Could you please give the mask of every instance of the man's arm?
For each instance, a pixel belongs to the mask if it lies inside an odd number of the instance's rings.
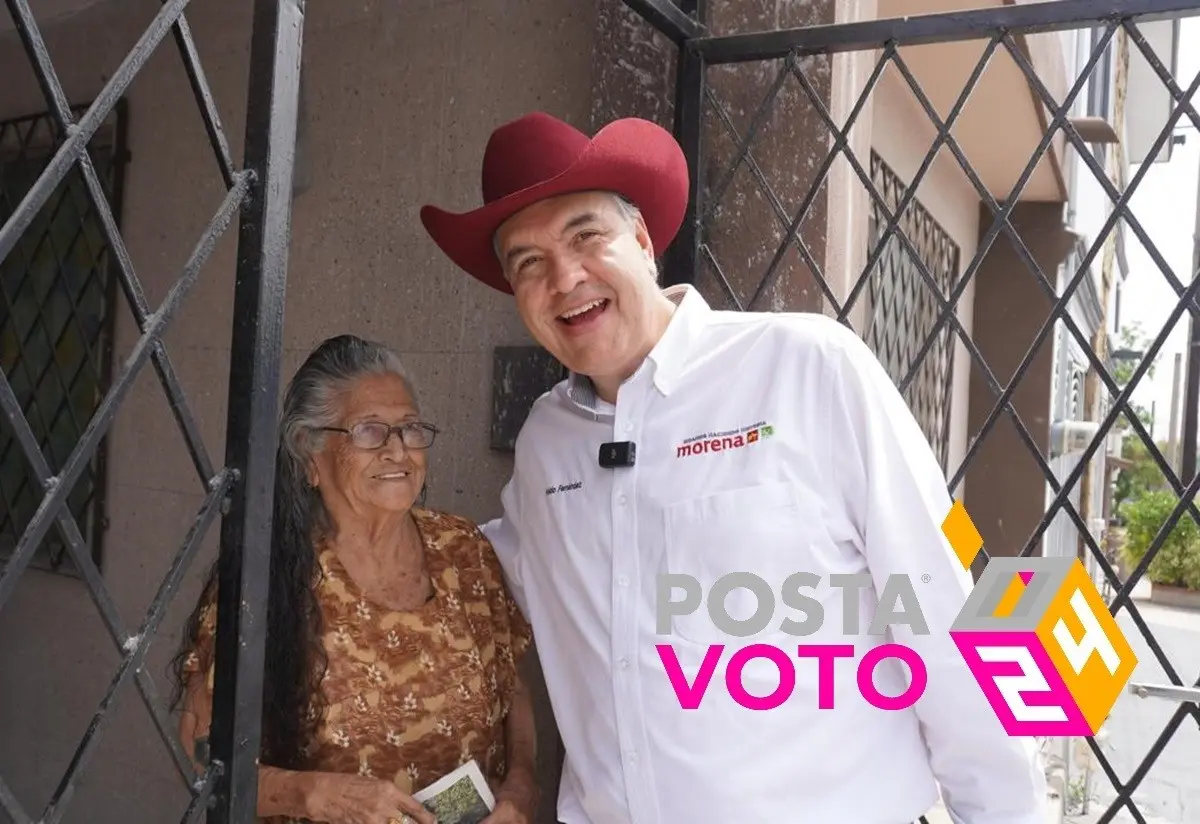
[[[928,628],[928,634],[917,635],[904,623],[891,628],[892,641],[915,649],[928,669],[926,690],[915,707],[947,808],[956,824],[1042,824],[1046,819],[1045,778],[1035,739],[1008,737],[948,633],[974,583],[941,533],[941,526],[953,502],[947,490],[946,479],[918,425],[892,380],[864,343],[849,330],[834,334],[828,371],[829,460],[859,536],[876,592],[881,592],[891,574],[909,575]]]
[[[502,490],[501,495],[502,515],[481,525],[480,529],[492,545],[502,568],[506,584],[512,597],[524,616],[528,619],[529,613],[523,585],[518,572],[518,560],[521,542],[518,526],[519,500],[519,491],[518,480],[515,473]]]

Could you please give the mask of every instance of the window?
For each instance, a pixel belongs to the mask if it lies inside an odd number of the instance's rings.
[[[868,286],[869,306],[865,340],[897,385],[906,377],[927,338],[937,325],[942,308],[899,236],[905,234],[944,298],[948,297],[958,277],[960,248],[915,197],[910,203],[871,273]],[[939,328],[931,347],[926,351],[906,393],[906,400],[944,470],[948,471],[953,368],[956,335],[948,318]],[[871,157],[871,179],[893,215],[907,187],[874,151]],[[869,224],[869,250],[874,250],[887,224],[886,218],[873,203]]]
[[[1070,370],[1070,412],[1069,419],[1075,421],[1085,420],[1087,416],[1084,407],[1084,371],[1078,366],[1073,366]]]
[[[1104,53],[1095,65],[1087,82],[1087,115],[1111,121],[1113,80],[1114,38],[1106,45]],[[1104,35],[1104,28],[1093,28],[1091,32],[1089,47],[1086,54],[1090,56],[1100,44]],[[1092,144],[1092,151],[1097,160],[1104,164],[1107,149],[1107,145],[1103,143]]]
[[[1123,279],[1117,279],[1114,284],[1113,290],[1114,296],[1113,315],[1111,323],[1111,328],[1119,333],[1121,326],[1121,303],[1123,284]]]
[[[110,251],[80,170],[72,170],[34,218],[0,266],[0,365],[53,474],[60,472],[109,387],[117,279]],[[57,126],[47,113],[0,122],[0,225],[9,219],[47,164],[60,142]],[[42,487],[16,441],[11,423],[0,414],[0,559],[8,559],[43,497]],[[100,540],[106,524],[104,504],[106,443],[104,439],[68,496],[69,507],[97,565],[101,562]],[[92,162],[118,219],[124,151],[124,105],[119,105],[88,146]],[[50,528],[31,566],[71,574],[75,568],[57,526]]]

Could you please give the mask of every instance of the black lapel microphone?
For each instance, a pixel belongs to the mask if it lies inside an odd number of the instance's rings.
[[[621,442],[610,442],[601,444],[599,451],[599,465],[604,468],[633,467],[636,459],[636,444],[627,440]]]

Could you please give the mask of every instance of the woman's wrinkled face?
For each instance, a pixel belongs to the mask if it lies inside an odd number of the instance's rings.
[[[400,430],[393,430],[383,445],[373,448],[356,445],[354,436],[346,432],[324,431],[324,446],[313,457],[310,482],[318,489],[331,513],[346,512],[368,517],[381,511],[403,513],[410,509],[418,497],[425,481],[427,464],[427,449],[405,447]],[[330,426],[351,431],[357,424],[372,423],[395,427],[419,422],[419,412],[402,379],[394,374],[365,376],[355,381],[340,397],[340,418]]]

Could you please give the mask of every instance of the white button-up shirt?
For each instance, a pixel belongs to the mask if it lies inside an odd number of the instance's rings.
[[[939,528],[951,505],[944,476],[912,415],[881,365],[854,332],[819,314],[714,312],[691,286],[666,290],[678,306],[666,332],[641,368],[621,386],[615,406],[596,398],[589,382],[574,375],[537,400],[517,441],[514,474],[502,493],[503,516],[486,525],[519,604],[530,619],[565,752],[557,815],[566,824],[702,824],[745,823],[907,824],[929,810],[941,795],[956,824],[1044,824],[1045,779],[1033,739],[1008,738],[947,633],[972,585]],[[776,613],[766,628],[751,637],[735,638],[718,630],[705,608],[675,618],[669,636],[656,632],[656,582],[663,573],[687,573],[701,582],[705,596],[718,577],[733,571],[756,573],[776,592]],[[888,640],[915,648],[928,670],[928,687],[912,709],[876,710],[859,693],[854,672],[863,652]],[[753,643],[774,644],[792,656],[797,679],[791,696],[775,709],[757,711],[739,706],[726,688],[725,669],[733,650]],[[930,633],[916,636],[907,625],[894,625],[885,637],[866,634],[884,583],[895,572],[911,576]],[[779,587],[792,572],[816,573],[822,583],[806,593],[824,605],[824,625],[806,638],[786,634],[780,622],[806,616],[783,605]],[[672,643],[684,676],[692,684],[710,644],[726,648],[698,709],[682,709],[655,645]],[[854,644],[855,656],[837,660],[833,709],[818,708],[817,660],[796,655],[800,644]],[[750,695],[769,695],[781,684],[777,665],[756,659],[741,672]],[[635,465],[603,469],[597,459],[602,442],[635,442]],[[886,696],[903,692],[908,671],[891,658],[876,670],[875,683]],[[755,609],[754,595],[739,588],[724,601],[732,618],[747,618]],[[873,585],[859,590],[829,587],[829,575],[867,573]],[[843,591],[859,626],[844,624]]]

